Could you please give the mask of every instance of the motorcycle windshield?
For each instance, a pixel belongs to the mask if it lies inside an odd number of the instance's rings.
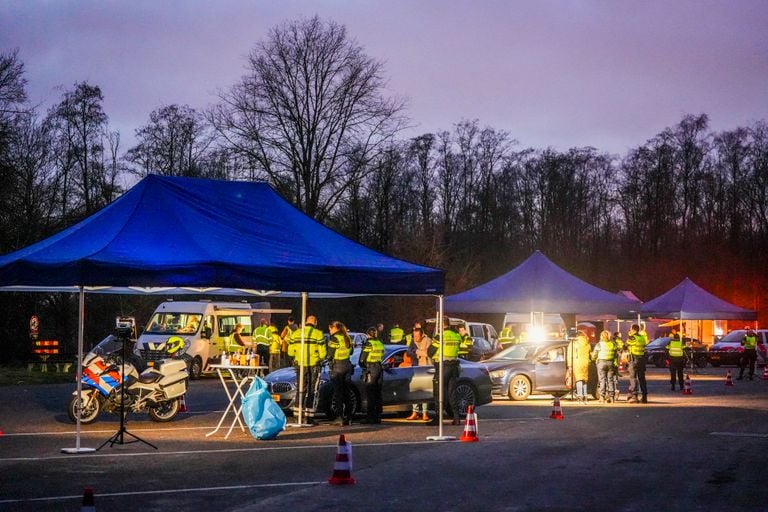
[[[108,355],[121,353],[123,346],[123,340],[113,335],[109,335],[96,345],[90,352],[96,355],[104,357]]]

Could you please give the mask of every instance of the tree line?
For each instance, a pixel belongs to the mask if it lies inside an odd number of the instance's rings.
[[[215,105],[202,110],[183,104],[162,105],[150,113],[146,124],[135,129],[135,145],[122,149],[119,133],[110,127],[101,87],[83,81],[62,92],[59,102],[41,113],[27,98],[24,65],[16,49],[0,54],[0,212],[0,253],[5,254],[53,234],[101,209],[124,192],[120,184],[151,174],[237,180],[264,180],[303,211],[356,241],[385,253],[446,270],[448,294],[461,291],[504,273],[537,249],[580,277],[608,290],[629,289],[648,300],[688,277],[720,296],[748,308],[761,308],[765,302],[768,237],[768,124],[764,121],[722,132],[711,131],[707,114],[689,115],[620,156],[591,147],[561,150],[523,147],[508,131],[465,119],[446,130],[405,139],[402,134],[409,123],[404,100],[387,94],[383,63],[369,57],[343,26],[316,17],[277,25],[250,53],[242,79],[220,93]],[[58,336],[71,339],[74,321],[67,318],[74,305],[68,296],[0,296],[0,302],[9,313],[2,322],[10,337],[23,340],[30,310],[47,311]],[[362,313],[392,322],[411,313],[399,303],[379,301]],[[114,316],[115,299],[103,300],[104,319],[96,312],[94,323]],[[132,308],[151,308],[150,300],[136,299]]]

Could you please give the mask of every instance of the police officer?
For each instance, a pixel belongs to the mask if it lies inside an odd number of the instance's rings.
[[[740,363],[740,373],[736,380],[742,380],[746,366],[749,365],[749,379],[753,381],[756,361],[756,355],[757,337],[755,331],[748,327],[747,332],[741,342],[744,349]]]
[[[261,364],[264,365],[269,365],[270,353],[269,347],[272,340],[271,331],[266,319],[262,318],[258,327],[253,331],[253,342]]]
[[[647,403],[646,361],[645,352],[645,348],[647,344],[647,334],[638,325],[633,324],[629,332],[626,344],[629,354],[628,358],[629,376],[628,402],[633,403]]]
[[[316,328],[317,320],[314,315],[308,315],[302,328],[296,330],[292,333],[287,355],[293,358],[294,365],[296,369],[297,383],[300,379],[300,374],[303,367],[304,379],[304,389],[300,389],[298,396],[307,412],[310,423],[315,423],[312,419],[316,405],[316,388],[319,382],[322,364],[327,355],[327,349],[322,330]],[[304,351],[301,350],[302,332],[304,337]]]
[[[396,322],[390,330],[389,335],[389,344],[402,344],[404,337],[404,331]]]
[[[276,325],[272,323],[269,328],[271,337],[269,347],[269,369],[270,373],[278,369],[282,368],[282,340],[278,333]]]
[[[499,334],[498,341],[502,348],[506,348],[511,345],[515,344],[517,341],[514,331],[512,327],[513,326],[512,322],[507,322],[504,327]]]
[[[614,382],[616,350],[616,343],[611,339],[609,331],[601,331],[600,340],[595,346],[591,355],[591,359],[597,362],[597,368],[599,380],[599,395],[600,403],[612,403],[614,400]]]
[[[328,342],[328,356],[330,363],[330,378],[333,388],[333,399],[337,407],[338,417],[335,424],[342,425],[350,425],[354,411],[352,400],[352,387],[351,382],[353,367],[350,358],[352,351],[352,342],[348,334],[346,326],[337,320],[329,325],[330,338]]]
[[[252,347],[252,343],[247,340],[242,333],[244,327],[242,323],[237,323],[232,333],[227,339],[227,352],[237,352],[246,348]]]
[[[363,370],[363,377],[367,400],[367,417],[360,423],[371,424],[380,424],[382,411],[382,395],[383,375],[382,364],[384,352],[384,345],[378,338],[378,330],[374,327],[370,327],[367,331],[368,338],[364,344],[360,357],[359,365]]]
[[[685,364],[684,351],[684,345],[679,332],[672,337],[666,346],[667,353],[670,363],[669,369],[670,375],[671,390],[675,390],[676,379],[679,383],[679,389],[683,390],[683,369]]]
[[[448,317],[443,320],[444,327],[442,335],[434,337],[428,353],[432,359],[435,369],[433,380],[433,391],[436,415],[429,424],[437,425],[439,421],[440,409],[439,396],[440,384],[440,362],[443,361],[443,379],[442,386],[444,399],[448,399],[453,419],[452,425],[460,425],[459,411],[455,389],[460,373],[460,366],[458,358],[461,341],[461,336],[451,328]]]
[[[461,341],[459,349],[459,357],[463,359],[468,360],[474,345],[474,341],[467,331],[465,325],[461,324],[458,328],[458,333],[461,337]]]

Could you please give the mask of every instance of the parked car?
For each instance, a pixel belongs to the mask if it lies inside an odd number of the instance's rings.
[[[663,368],[668,366],[668,357],[666,347],[669,342],[672,338],[668,336],[664,336],[654,340],[647,345],[645,350],[647,365],[653,365],[658,368]],[[698,339],[688,337],[684,337],[683,340],[685,344],[685,354],[687,358],[692,358],[692,362],[696,367],[701,368],[706,367],[708,360],[708,354],[707,347]]]
[[[498,335],[495,329],[491,324],[478,322],[466,321],[460,318],[451,317],[449,320],[451,326],[455,329],[461,325],[465,326],[469,335],[473,338],[474,344],[473,349],[468,358],[471,361],[481,361],[487,359],[500,351],[502,348],[498,341]],[[435,330],[434,324],[436,319],[427,319],[426,322],[430,327],[432,332]]]
[[[516,401],[526,400],[530,395],[542,393],[562,396],[570,392],[565,385],[566,364],[565,359],[568,342],[563,340],[530,343],[522,343],[510,346],[483,363],[488,370],[492,383],[492,394],[496,396],[505,396]]]
[[[728,333],[717,342],[710,347],[708,354],[710,364],[715,367],[723,365],[738,365],[743,352],[743,348],[741,342],[746,334],[747,330],[743,329],[738,329]],[[768,361],[768,329],[756,329],[755,332],[758,338],[757,349],[757,363],[764,366]]]
[[[416,403],[433,402],[433,388],[432,379],[435,371],[434,366],[401,366],[406,349],[405,345],[385,345],[382,398],[385,412],[411,411],[411,405]],[[465,415],[468,405],[478,406],[491,403],[491,380],[485,367],[480,364],[460,360],[461,372],[456,391],[461,414]],[[295,368],[289,367],[272,372],[265,377],[274,399],[287,414],[291,414],[295,405],[297,384]],[[318,405],[316,409],[330,419],[337,417],[338,408],[332,398],[332,387],[326,366],[321,373]],[[356,366],[362,349],[356,346],[351,357],[355,370],[352,378],[353,388],[352,402],[356,413],[364,412],[367,403],[362,378],[362,369]]]

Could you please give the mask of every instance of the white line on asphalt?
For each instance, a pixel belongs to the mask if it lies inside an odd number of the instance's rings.
[[[75,435],[77,431],[51,431],[47,432],[32,432],[4,433],[3,437],[43,436],[54,435]],[[198,427],[185,427],[163,428],[158,428],[132,429],[136,432],[156,432],[186,430],[211,430],[215,428],[215,426],[200,426]],[[93,430],[81,431],[81,435],[90,434],[100,434],[114,432],[114,429],[109,429],[105,430]]]
[[[138,491],[107,493],[98,493],[97,498],[145,495],[151,495],[181,493],[219,491],[244,489],[267,488],[298,486],[306,486],[324,484],[324,481],[315,481],[313,482],[301,482],[283,483],[240,485],[216,487],[175,489],[144,491]],[[5,504],[29,502],[54,501],[74,499],[82,499],[82,495],[69,495],[65,496],[57,496],[37,498],[21,499],[0,500],[0,504]]]
[[[107,452],[103,453],[69,454],[44,457],[20,457],[0,458],[0,463],[5,462],[44,461],[80,458],[139,457],[150,456],[155,457],[175,455],[198,455],[203,453],[208,454],[251,452],[283,450],[318,449],[337,448],[338,442],[328,445],[277,446],[267,447],[235,448],[207,450],[190,450],[167,452],[112,453]],[[368,446],[416,445],[423,444],[435,444],[431,441],[404,441],[402,442],[366,443],[355,443],[355,447]]]
[[[768,438],[768,434],[764,433],[751,433],[729,432],[712,432],[708,435],[722,436],[735,437],[751,437],[764,438]]]

